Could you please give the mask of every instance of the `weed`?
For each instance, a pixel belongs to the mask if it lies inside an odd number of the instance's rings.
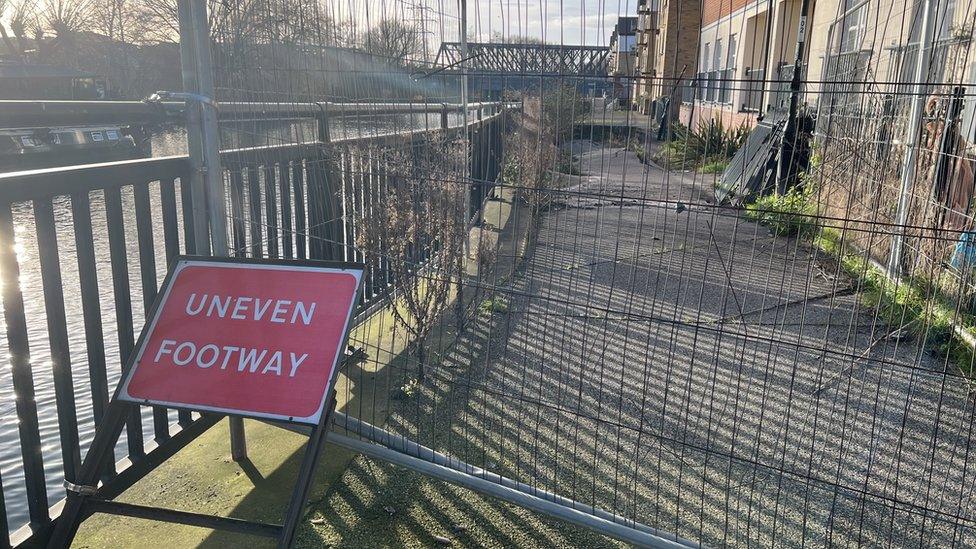
[[[418,378],[411,378],[394,392],[393,398],[396,400],[407,400],[414,396],[418,392],[420,385]]]
[[[798,186],[783,194],[774,194],[758,198],[754,203],[747,205],[746,216],[770,228],[773,233],[780,236],[807,235],[814,226],[813,218],[816,213],[815,205],[810,200],[813,193],[812,187],[802,188]]]
[[[722,159],[716,159],[706,160],[699,169],[699,172],[705,174],[719,174],[724,172],[729,163],[728,159],[720,158]]]
[[[690,169],[698,167],[703,163],[731,159],[745,142],[751,129],[744,124],[731,128],[726,128],[721,120],[715,119],[700,121],[694,131],[680,124],[674,124],[672,128],[672,140],[662,146],[657,161],[673,169]]]
[[[507,300],[498,296],[494,296],[484,300],[479,306],[479,312],[488,315],[495,313],[507,314],[509,311],[509,304]]]
[[[581,175],[582,173],[575,158],[569,151],[559,150],[556,157],[556,171],[560,173],[572,175]]]
[[[879,319],[889,326],[908,329],[911,334],[936,351],[943,353],[966,374],[973,375],[973,349],[963,338],[976,336],[976,319],[970,314],[958,311],[955,303],[945,297],[932,282],[921,279],[894,281],[880,268],[860,252],[847,249],[840,233],[836,229],[825,228],[820,230],[812,240],[815,246],[836,259],[845,273],[857,282],[861,301],[865,306],[876,310]]]
[[[647,164],[647,150],[642,144],[640,140],[636,138],[632,138],[627,144],[626,149],[634,153],[642,164]]]

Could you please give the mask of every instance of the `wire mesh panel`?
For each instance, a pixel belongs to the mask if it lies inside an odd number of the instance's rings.
[[[970,443],[972,437],[970,272],[972,169],[967,155],[972,111],[968,90],[971,7],[953,4],[752,2],[733,10],[716,2],[571,7],[582,25],[530,3],[467,7],[396,2],[309,3],[278,1],[213,6],[229,20],[213,29],[220,100],[323,104],[316,132],[276,132],[309,153],[296,162],[280,144],[241,154],[229,177],[236,250],[273,256],[298,248],[313,258],[341,258],[369,265],[362,316],[350,342],[367,357],[346,367],[346,415],[372,424],[340,422],[348,434],[375,440],[379,429],[476,468],[676,536],[708,545],[846,545],[949,546],[974,543]],[[784,121],[772,130],[769,161],[744,158],[758,184],[731,194],[733,204],[716,201],[713,185],[760,117]],[[625,19],[639,10],[656,15],[640,26]],[[459,38],[464,18],[470,44]]]
[[[410,500],[447,525],[447,510],[481,515],[484,532],[453,528],[453,536],[471,544],[610,545],[610,537],[688,546],[833,546],[966,547],[976,545],[973,368],[976,345],[974,191],[973,6],[959,0],[743,1],[703,0],[439,2],[423,0],[225,0],[208,2],[209,34],[222,143],[220,181],[229,247],[233,256],[355,261],[366,265],[361,301],[342,368],[335,431],[343,435],[452,472],[462,486],[484,481],[556,507],[531,507],[597,529],[594,535],[555,521],[517,538],[510,508],[466,509],[467,499],[417,488]],[[105,351],[124,356],[133,342],[133,312],[151,301],[162,266],[180,250],[194,251],[192,168],[184,156],[135,163],[138,178],[117,167],[98,167],[83,194],[64,185],[27,192],[36,175],[3,176],[0,234],[11,393],[4,402],[17,414],[17,449],[0,454],[10,530],[27,522],[48,525],[58,479],[70,477],[105,402]],[[382,497],[386,475],[361,458],[332,485],[320,510],[344,543],[359,541],[335,517],[351,499],[383,516],[397,515]],[[53,215],[70,208],[79,274],[68,273],[66,290],[81,282],[86,341],[59,342],[77,319],[63,319]],[[186,427],[208,427],[196,416],[146,409],[144,419],[130,418],[126,456],[142,456],[141,440],[166,441],[171,414]],[[36,405],[71,417],[75,400],[66,370],[73,363],[92,367],[78,382],[93,419],[44,422],[35,418],[34,379],[46,385]],[[108,263],[95,268],[91,220],[106,224]],[[145,21],[178,29],[168,3],[146,2]],[[25,344],[50,348],[51,374],[32,373]],[[13,248],[25,239],[21,225],[36,233],[36,266]],[[390,528],[377,543],[402,544],[412,534]],[[99,309],[98,276],[114,307]],[[140,275],[126,268],[125,251],[140,258]],[[153,234],[152,204],[160,204],[162,224]],[[305,542],[329,541],[310,526]],[[105,171],[119,182],[97,183]],[[154,41],[176,46],[165,32]]]

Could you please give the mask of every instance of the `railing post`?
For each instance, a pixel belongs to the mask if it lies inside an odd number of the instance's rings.
[[[309,177],[306,188],[308,197],[310,248],[310,257],[317,259],[337,259],[341,253],[338,244],[339,232],[336,225],[341,223],[340,208],[336,208],[336,195],[334,191],[338,170],[334,167],[328,109],[328,103],[316,103],[320,111],[316,117],[317,123],[320,158],[308,164]]]
[[[219,134],[214,99],[214,86],[207,7],[207,3],[190,0],[179,0],[177,4],[181,47],[181,61],[185,93],[197,95],[197,100],[187,102],[187,119],[188,151],[192,169],[189,183],[193,201],[193,222],[197,253],[204,254],[211,248],[214,256],[228,256],[226,223],[227,219],[223,177],[219,154]],[[243,419],[230,417],[229,421],[232,457],[237,462],[247,457]]]

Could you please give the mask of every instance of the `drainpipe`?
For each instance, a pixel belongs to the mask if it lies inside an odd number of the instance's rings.
[[[935,18],[933,14],[933,0],[924,0],[922,29],[923,27],[922,41],[919,48],[915,69],[912,105],[910,119],[910,125],[905,143],[906,151],[902,168],[901,181],[894,229],[887,268],[889,276],[894,278],[902,275],[902,257],[910,196],[915,175],[917,170],[919,141],[922,125],[926,94],[926,79],[928,75],[935,34]]]
[[[468,146],[470,135],[468,124],[469,120],[468,114],[469,102],[469,96],[467,68],[466,63],[460,63],[461,75],[460,84],[461,90],[462,118],[462,126],[465,138],[465,156],[468,156]],[[469,52],[467,37],[467,0],[459,0],[460,22],[460,37],[461,59],[468,60]],[[469,192],[465,193],[465,222],[467,223],[471,215],[470,208],[470,188]],[[469,173],[470,175],[470,159],[468,159]]]

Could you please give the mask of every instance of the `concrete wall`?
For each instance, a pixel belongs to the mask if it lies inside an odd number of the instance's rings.
[[[679,120],[685,125],[692,129],[696,128],[699,122],[713,118],[721,121],[726,128],[733,128],[743,125],[747,127],[755,126],[757,117],[756,113],[736,112],[731,109],[705,104],[694,105],[688,104],[682,104],[680,108]]]

